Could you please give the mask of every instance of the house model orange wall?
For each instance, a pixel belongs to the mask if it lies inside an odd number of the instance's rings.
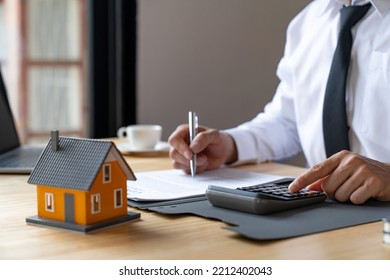
[[[37,191],[38,215],[39,217],[86,225],[125,215],[127,214],[127,193],[126,176],[116,161],[105,162],[100,169],[92,185],[90,191],[64,189],[58,187],[37,185]],[[110,169],[108,178],[103,169]],[[67,203],[72,203],[73,196],[73,207]],[[70,211],[66,212],[69,206]]]

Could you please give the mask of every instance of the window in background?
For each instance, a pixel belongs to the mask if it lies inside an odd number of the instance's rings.
[[[135,122],[136,110],[135,82],[136,76],[136,0],[0,0],[0,57],[1,67],[8,91],[8,95],[22,143],[46,142],[50,136],[50,130],[58,129],[62,135],[99,138],[114,137],[118,128]]]
[[[86,35],[86,5],[85,0],[3,0],[0,10],[0,21],[3,13],[5,19],[2,27],[6,32],[7,43],[1,51],[3,41],[0,39],[0,56],[4,53],[5,70],[8,92],[22,142],[44,142],[49,138],[50,130],[58,129],[61,135],[86,136],[88,124],[86,122],[87,118],[86,61],[87,56]]]

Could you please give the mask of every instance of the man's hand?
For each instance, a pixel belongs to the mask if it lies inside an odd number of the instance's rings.
[[[297,178],[289,187],[290,191],[297,191],[306,187],[311,190],[324,191],[329,197],[342,202],[350,201],[355,204],[361,204],[371,198],[374,198],[381,201],[390,201],[390,165],[376,161],[348,151],[341,151],[321,163],[314,166]]]
[[[208,170],[219,168],[221,165],[232,162],[237,160],[237,154],[233,138],[228,134],[215,129],[200,127],[198,133],[192,142],[190,146],[188,145],[189,141],[189,134],[188,125],[184,124],[178,127],[171,135],[168,141],[171,146],[170,152],[170,156],[172,159],[174,168],[183,170],[187,173],[190,173],[189,163],[193,153],[197,153],[197,163],[196,172],[199,173]]]

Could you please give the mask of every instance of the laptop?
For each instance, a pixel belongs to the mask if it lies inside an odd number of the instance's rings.
[[[26,145],[21,145],[16,128],[10,106],[8,100],[5,85],[0,70],[0,173],[12,173],[29,174],[33,169],[39,157],[43,150],[43,147],[39,147]]]

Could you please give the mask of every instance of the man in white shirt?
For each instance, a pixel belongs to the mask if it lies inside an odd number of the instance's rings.
[[[257,162],[287,158],[303,151],[308,163],[311,168],[292,183],[289,190],[296,191],[305,187],[318,190],[323,190],[331,197],[340,201],[350,201],[356,204],[360,204],[371,198],[390,202],[390,4],[390,0],[356,0],[351,2],[344,0],[314,0],[289,23],[284,55],[279,64],[277,72],[280,82],[273,100],[265,107],[264,111],[252,120],[237,127],[224,131],[201,127],[197,136],[189,147],[188,142],[188,126],[180,125],[168,140],[171,145],[170,157],[174,160],[174,167],[189,172],[189,161],[193,153],[197,154],[197,172],[218,168],[223,164]],[[339,11],[345,4],[361,5],[370,2],[372,6],[366,14],[352,29],[353,39],[346,91],[346,107],[349,135],[350,151],[342,151],[327,158],[325,151],[322,122],[322,113],[325,90],[334,51],[336,47],[340,21]]]

